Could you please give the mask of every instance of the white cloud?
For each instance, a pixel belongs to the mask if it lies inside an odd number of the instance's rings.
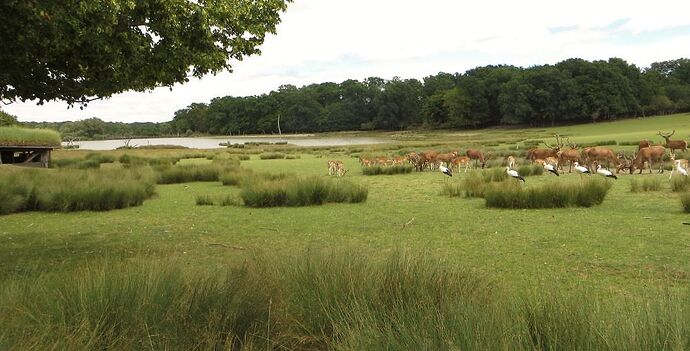
[[[643,68],[653,62],[687,56],[688,34],[635,42],[637,35],[674,27],[690,25],[690,20],[686,15],[689,6],[679,0],[660,0],[650,3],[615,0],[606,1],[584,0],[573,2],[548,0],[526,1],[492,0],[484,1],[430,0],[425,1],[393,0],[296,0],[289,8],[278,28],[278,35],[268,37],[262,48],[263,54],[235,64],[235,72],[210,76],[174,87],[173,92],[164,87],[148,93],[124,93],[103,101],[92,102],[85,110],[69,109],[62,103],[50,103],[40,106],[29,103],[16,103],[2,108],[6,111],[18,115],[21,120],[73,120],[96,116],[109,121],[163,121],[171,119],[175,111],[195,102],[206,102],[215,97],[230,95],[239,96],[267,93],[282,84],[302,85],[327,81],[339,82],[349,78],[362,79],[369,76],[419,78],[442,71],[462,72],[473,67],[494,64],[509,64],[523,66],[551,63],[574,57],[591,60],[620,57]],[[552,28],[567,28],[556,32]]]

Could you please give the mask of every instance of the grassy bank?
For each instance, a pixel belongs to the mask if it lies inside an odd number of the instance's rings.
[[[13,127],[0,127],[0,146],[60,146],[61,140],[60,134],[56,131],[45,129],[33,129]]]

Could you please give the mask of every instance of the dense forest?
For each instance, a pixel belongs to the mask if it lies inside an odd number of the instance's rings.
[[[267,94],[244,97],[218,97],[207,103],[195,103],[177,112],[170,123],[110,123],[94,118],[78,122],[28,123],[32,126],[58,129],[63,135],[90,138],[121,136],[147,136],[209,134],[225,135],[279,133],[278,125],[282,133],[321,132],[351,130],[379,130],[476,128],[503,125],[526,125],[539,126],[603,121],[622,118],[690,111],[690,58],[653,63],[649,68],[639,68],[621,59],[612,58],[607,61],[588,61],[580,59],[569,59],[553,65],[544,65],[525,68],[505,65],[478,67],[461,74],[439,73],[421,80],[394,78],[389,80],[373,77],[362,80],[347,80],[339,84],[330,82],[298,87],[286,84]]]

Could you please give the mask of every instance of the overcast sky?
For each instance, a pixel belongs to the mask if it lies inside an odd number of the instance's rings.
[[[638,1],[596,0],[565,1],[559,0],[530,1],[500,0],[434,0],[418,1],[396,0],[295,0],[284,14],[277,35],[268,37],[262,47],[262,55],[249,57],[234,65],[234,72],[207,76],[173,88],[161,88],[145,93],[123,93],[106,100],[93,102],[83,110],[54,102],[39,106],[31,102],[11,104],[0,108],[19,117],[19,121],[52,121],[75,120],[97,117],[107,121],[146,121],[159,122],[171,120],[175,112],[194,102],[209,102],[213,97],[257,95],[270,92],[283,84],[303,85],[330,81],[339,83],[347,79],[362,79],[373,76],[389,79],[395,76],[418,79],[441,72],[460,73],[478,66],[504,64],[526,67],[534,65],[551,64],[574,57],[592,60],[619,57],[640,67],[647,67],[650,63],[690,56],[690,3],[679,0]]]

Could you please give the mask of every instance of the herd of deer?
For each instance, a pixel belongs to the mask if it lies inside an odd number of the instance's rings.
[[[659,172],[663,173],[663,158],[667,148],[670,150],[671,159],[674,165],[671,175],[675,169],[684,175],[688,175],[688,159],[676,159],[676,150],[687,152],[688,143],[684,140],[669,140],[676,130],[670,133],[657,133],[666,140],[664,145],[654,145],[648,140],[640,141],[637,152],[630,160],[623,152],[616,154],[611,148],[598,146],[579,149],[577,144],[572,143],[566,138],[569,148],[565,150],[563,140],[558,134],[554,135],[556,139],[556,145],[550,145],[545,142],[546,148],[533,148],[527,151],[527,160],[534,164],[539,164],[545,166],[551,165],[562,170],[564,165],[568,163],[570,174],[574,164],[579,163],[594,171],[594,165],[608,164],[613,163],[616,167],[616,173],[628,169],[631,175],[637,168],[641,174],[647,162],[651,174],[654,163],[659,164]],[[466,173],[474,160],[476,167],[484,168],[486,164],[484,155],[480,150],[468,149],[462,157],[459,152],[441,153],[436,151],[412,152],[404,156],[392,157],[359,157],[360,164],[365,167],[374,166],[388,166],[401,165],[408,163],[414,166],[417,171],[422,171],[426,169],[434,170],[444,165],[453,170],[464,167]],[[341,161],[328,161],[329,175],[343,176],[346,172]],[[508,168],[515,168],[517,161],[514,156],[508,156],[506,160]]]

